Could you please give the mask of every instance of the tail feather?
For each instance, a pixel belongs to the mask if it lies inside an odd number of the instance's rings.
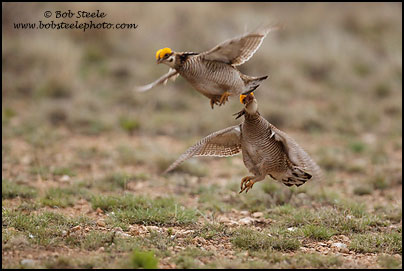
[[[293,167],[292,169],[288,170],[288,172],[282,179],[282,181],[285,185],[290,186],[294,185],[298,186],[302,185],[312,178],[312,174],[308,173],[309,172],[304,171],[298,167]]]
[[[260,83],[264,80],[268,78],[268,76],[264,76],[260,77],[248,78],[246,81],[246,86],[245,91],[241,94],[246,95],[252,92],[257,88],[259,87]]]

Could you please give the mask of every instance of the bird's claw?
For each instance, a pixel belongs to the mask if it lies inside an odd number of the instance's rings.
[[[245,189],[246,193],[251,189],[252,189],[253,186],[255,182],[251,179],[255,178],[252,176],[248,176],[244,177],[241,181],[240,189],[241,189],[239,193],[242,193]]]
[[[232,93],[230,93],[226,91],[227,92],[224,92],[220,98],[219,103],[219,105],[223,105],[224,103],[228,101],[228,99],[231,94]]]
[[[214,109],[214,105],[217,104],[215,105],[220,105],[219,101],[215,98],[211,98],[210,103],[212,109]]]

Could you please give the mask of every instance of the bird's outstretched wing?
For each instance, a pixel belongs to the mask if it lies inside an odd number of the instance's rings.
[[[321,169],[303,149],[304,148],[300,147],[296,141],[284,132],[278,129],[274,126],[270,124],[271,133],[271,137],[274,136],[275,140],[280,141],[283,145],[290,161],[295,165],[304,170],[309,172],[314,178],[312,178],[319,181],[323,179],[323,175]]]
[[[278,29],[280,27],[275,26],[262,28],[232,39],[227,40],[216,46],[210,50],[200,54],[204,59],[208,60],[224,62],[231,65],[236,66],[240,65],[244,63],[250,59],[260,46],[263,40],[269,32],[273,31]]]
[[[143,92],[148,90],[154,87],[159,84],[165,84],[170,78],[178,75],[178,72],[174,69],[172,69],[170,68],[169,72],[162,76],[160,78],[153,82],[149,84],[139,87],[135,87],[135,90],[139,92]]]
[[[166,173],[172,170],[180,164],[186,160],[194,156],[213,156],[224,157],[231,156],[235,155],[239,153],[241,149],[240,134],[240,125],[236,125],[213,133],[202,139],[198,143],[191,147],[184,153],[173,163],[163,172]]]

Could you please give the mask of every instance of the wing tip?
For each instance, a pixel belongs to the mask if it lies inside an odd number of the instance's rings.
[[[173,164],[171,165],[160,174],[162,175],[166,175],[167,174],[175,168],[177,166],[173,166]]]
[[[283,24],[277,23],[272,23],[264,26],[258,27],[257,31],[253,31],[260,34],[264,36],[265,36],[269,33],[275,31],[280,31],[284,29],[285,28]]]
[[[138,92],[144,92],[150,89],[150,86],[149,85],[145,85],[143,86],[135,86],[133,89],[133,91]]]

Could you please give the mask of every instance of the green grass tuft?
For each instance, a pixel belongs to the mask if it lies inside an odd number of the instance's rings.
[[[133,177],[128,174],[122,173],[112,173],[99,180],[95,181],[95,186],[101,190],[104,191],[124,190],[126,189],[127,183],[133,179]]]
[[[2,179],[2,198],[4,199],[8,199],[17,197],[26,198],[32,198],[36,197],[37,193],[36,189],[30,187],[25,185],[20,185],[14,182],[8,180]]]
[[[355,235],[350,245],[350,249],[356,252],[361,253],[381,252],[388,253],[393,253],[402,254],[402,234],[397,232],[392,232],[390,233],[364,234],[359,234]]]
[[[131,260],[132,268],[139,269],[137,268],[150,269],[157,269],[158,265],[158,259],[157,259],[152,251],[144,251],[134,250],[131,256]]]
[[[335,230],[329,227],[313,225],[307,225],[300,229],[305,237],[307,237],[316,240],[329,240],[336,232]]]
[[[148,225],[181,225],[193,223],[196,221],[197,215],[195,211],[184,207],[178,204],[171,198],[160,198],[152,199],[140,196],[134,196],[130,194],[126,194],[122,196],[93,196],[91,202],[93,209],[101,208],[103,211],[115,212],[110,216],[118,221],[131,224],[136,223],[140,223]]]
[[[386,255],[382,255],[378,257],[378,261],[381,267],[387,269],[402,269],[402,260],[397,258],[397,257]]]
[[[138,120],[131,118],[125,117],[121,117],[119,120],[119,124],[122,129],[130,134],[134,134],[132,133],[140,128],[140,124]]]
[[[360,186],[356,187],[355,187],[353,191],[354,194],[357,195],[361,196],[364,195],[368,195],[372,194],[373,190],[372,187],[367,186],[363,185]]]
[[[294,251],[298,249],[301,245],[300,241],[295,238],[284,235],[269,236],[268,233],[263,232],[259,232],[246,228],[238,228],[232,237],[231,241],[235,246],[240,248],[254,251],[258,250],[262,250],[273,249],[283,251]]]
[[[59,207],[64,208],[69,206],[73,206],[77,195],[77,191],[75,189],[69,188],[61,188],[57,187],[55,188],[49,188],[46,192],[45,196],[41,199],[41,203],[46,206],[53,207]]]

